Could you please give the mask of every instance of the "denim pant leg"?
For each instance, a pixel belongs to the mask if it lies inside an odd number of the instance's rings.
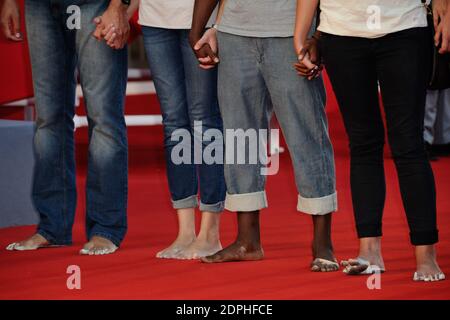
[[[124,103],[127,78],[127,49],[115,50],[110,48],[103,42],[99,42],[92,36],[95,26],[92,22],[95,17],[101,15],[110,3],[106,0],[86,2],[81,3],[81,29],[77,31],[76,44],[79,59],[80,79],[86,103],[90,137],[88,169],[86,187],[87,210],[86,215],[87,236],[90,238],[95,235],[101,236],[109,239],[117,246],[122,242],[127,230],[128,153],[126,125],[124,118]]]
[[[168,182],[174,209],[193,208],[197,207],[198,180],[196,168],[193,162],[193,145],[192,130],[190,124],[186,94],[186,80],[180,42],[180,31],[159,28],[143,27],[143,37],[149,65],[162,111],[164,131],[164,141]],[[182,155],[188,160],[181,163],[173,162],[172,152],[178,153],[176,148],[182,148],[187,154]]]
[[[74,35],[66,30],[62,13],[48,1],[38,0],[26,0],[25,13],[36,103],[36,131],[34,141],[36,157],[32,195],[34,204],[40,216],[37,232],[53,244],[66,245],[72,243],[72,227],[75,213],[76,197],[73,123],[76,81],[75,76],[76,58],[74,44]]]
[[[199,68],[198,61],[188,41],[188,31],[184,30],[180,32],[180,42],[184,65],[186,89],[186,95],[191,128],[194,130],[194,139],[200,147],[195,149],[194,152],[198,153],[202,161],[197,167],[200,186],[200,211],[217,212],[222,212],[224,208],[225,193],[226,191],[223,167],[223,154],[217,154],[217,159],[220,158],[220,162],[216,163],[207,163],[208,159],[202,156],[208,150],[224,151],[223,139],[208,141],[207,134],[223,137],[223,126],[218,103],[217,90],[217,68],[210,70],[204,70]]]
[[[262,67],[264,78],[270,93],[274,110],[283,132],[289,149],[293,164],[296,183],[299,195],[297,210],[312,215],[324,215],[337,210],[337,200],[334,159],[333,151],[328,132],[327,120],[325,112],[325,103],[326,95],[322,79],[321,77],[311,81],[297,75],[292,66],[296,59],[295,53],[292,49],[292,38],[268,38],[259,40],[264,53]]]
[[[219,32],[218,36],[221,58],[219,66],[218,86],[219,104],[223,120],[225,135],[225,146],[227,155],[234,154],[234,159],[227,159],[224,168],[227,191],[225,206],[228,210],[245,212],[259,210],[268,206],[265,190],[266,177],[261,174],[262,163],[258,161],[254,164],[250,164],[249,160],[248,148],[238,148],[238,144],[234,142],[230,134],[238,130],[258,132],[259,128],[267,130],[269,126],[268,111],[271,107],[270,98],[260,70],[260,56],[253,38],[242,37]],[[236,155],[245,151],[246,164],[237,164]]]

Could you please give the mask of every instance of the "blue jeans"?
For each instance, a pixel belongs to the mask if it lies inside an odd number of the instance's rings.
[[[325,105],[326,95],[322,79],[318,78],[311,81],[298,76],[292,66],[297,59],[292,44],[292,38],[261,38],[245,37],[219,32],[218,37],[221,61],[219,65],[219,101],[225,130],[267,130],[269,126],[269,116],[273,110],[279,122],[288,146],[293,164],[298,194],[297,210],[312,215],[324,215],[337,210],[337,199],[333,150],[328,133]],[[260,174],[261,164],[225,164],[225,174],[227,193],[225,207],[231,211],[255,211],[268,206],[265,190],[266,177]]]
[[[40,221],[37,232],[53,244],[66,245],[72,243],[72,233],[76,204],[76,192],[74,148],[74,109],[76,82],[75,69],[79,69],[80,79],[86,103],[89,126],[89,157],[86,188],[86,226],[88,238],[98,235],[109,239],[118,246],[124,238],[127,228],[126,212],[127,208],[127,144],[126,127],[124,119],[124,100],[127,78],[127,49],[117,51],[110,48],[103,42],[97,42],[92,36],[95,26],[92,20],[103,13],[109,4],[107,0],[92,1],[74,0],[53,1],[49,0],[26,0],[26,22],[30,51],[37,112],[36,129],[34,143],[36,155],[33,190],[33,201],[40,215]],[[68,16],[67,7],[71,5],[78,5],[81,10],[81,29],[70,30],[66,24]]]
[[[206,164],[203,160],[200,165],[193,162],[194,151],[194,139],[197,139],[197,134],[201,134],[210,129],[222,131],[222,123],[217,98],[217,69],[205,71],[199,68],[197,60],[188,42],[188,30],[176,30],[148,27],[143,27],[144,44],[162,112],[164,129],[164,143],[166,155],[168,181],[174,209],[193,208],[198,205],[197,195],[200,188],[200,211],[223,212],[225,193],[225,184],[222,164]],[[173,139],[180,130],[190,133],[191,138],[188,148],[191,148],[191,161],[178,164],[174,163],[172,156],[173,149],[179,142]],[[212,147],[220,141],[203,141],[201,145],[202,150],[208,147]],[[201,121],[201,132],[194,133],[199,128],[194,126],[196,121]]]

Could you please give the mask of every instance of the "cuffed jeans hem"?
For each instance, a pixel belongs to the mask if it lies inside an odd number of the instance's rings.
[[[91,240],[93,236],[96,236],[104,238],[109,240],[115,245],[118,247],[120,246],[121,242],[122,241],[109,234],[102,232],[92,232],[90,236],[89,237],[89,241]]]
[[[428,231],[410,232],[410,240],[412,244],[412,245],[416,246],[425,245],[432,245],[438,242],[438,230],[431,230],[433,231]]]
[[[224,208],[224,201],[219,202],[215,204],[205,204],[200,201],[199,210],[202,212],[206,212],[219,213],[223,212]]]
[[[268,207],[268,203],[265,191],[260,191],[258,192],[242,194],[226,194],[225,205],[225,209],[234,212],[247,212],[259,210]]]
[[[174,209],[180,209],[195,208],[198,206],[198,202],[197,195],[193,195],[186,198],[178,200],[172,200],[172,204]]]
[[[381,237],[382,235],[382,226],[381,224],[379,225],[357,225],[356,227],[359,240],[361,238],[377,237]]]
[[[50,244],[55,245],[59,245],[63,246],[72,245],[72,240],[70,239],[60,240],[53,237],[49,234],[41,229],[38,229],[37,231],[37,235],[38,234],[45,238]]]
[[[305,198],[298,194],[298,199],[297,210],[304,213],[311,215],[325,215],[337,211],[338,208],[337,193],[336,191],[335,193],[330,195],[318,198]]]

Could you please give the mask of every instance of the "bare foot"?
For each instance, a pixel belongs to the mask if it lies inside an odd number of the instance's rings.
[[[200,258],[212,255],[223,249],[220,242],[220,214],[211,212],[202,212],[202,218],[200,231],[196,240],[193,242],[186,248],[178,253],[176,257],[179,259],[200,259]]]
[[[381,237],[372,237],[370,238],[360,238],[360,252],[358,257],[353,259],[349,259],[341,262],[341,264],[344,268],[343,272],[349,275],[357,275],[362,273],[385,272],[385,267],[381,252]]]
[[[12,250],[22,251],[35,250],[39,248],[46,247],[50,247],[50,243],[41,235],[36,233],[36,234],[27,239],[17,243],[12,243],[6,247],[6,250],[14,251]]]
[[[328,246],[320,246],[316,244],[313,244],[313,260],[311,264],[311,271],[316,272],[331,272],[339,270],[339,265],[333,251],[333,248]]]
[[[183,236],[178,236],[177,238],[170,246],[159,252],[156,255],[157,258],[170,259],[179,259],[178,254],[183,251],[190,247],[195,241],[196,239],[195,234],[192,234],[188,236],[181,235]]]
[[[432,281],[437,281],[444,280],[445,276],[439,267],[436,258],[436,253],[434,245],[428,245],[426,246],[416,246],[415,250],[417,266],[417,270],[414,276],[414,281],[423,281],[427,282]]]
[[[187,260],[198,259],[215,254],[222,249],[221,243],[218,239],[214,241],[209,241],[205,238],[201,238],[199,237],[193,242],[185,249],[180,251],[176,256],[179,259],[185,259]]]
[[[178,223],[178,235],[176,239],[170,246],[159,252],[156,255],[157,258],[170,259],[180,259],[176,256],[182,251],[185,250],[194,242],[196,238],[195,227],[195,208],[187,208],[183,209],[177,209]]]
[[[84,246],[80,251],[81,256],[82,255],[105,255],[114,253],[114,252],[119,248],[115,245],[109,240],[105,238],[98,236],[93,236]]]
[[[311,271],[316,272],[331,272],[339,270],[339,265],[334,254],[334,252],[331,237],[331,224],[332,214],[331,214],[317,216],[313,216],[314,234],[314,238],[312,248],[313,260],[311,264]]]
[[[253,261],[262,260],[264,257],[264,253],[262,248],[258,245],[253,245],[237,241],[226,248],[218,252],[213,255],[202,258],[201,257],[201,261],[205,263],[219,263],[223,262],[244,261]]]

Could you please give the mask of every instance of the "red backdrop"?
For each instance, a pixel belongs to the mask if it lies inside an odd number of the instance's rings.
[[[21,30],[24,36],[25,40],[21,42],[14,42],[6,39],[0,31],[0,71],[0,104],[33,96],[33,89],[31,75],[31,70],[25,29],[24,16],[24,0],[19,0],[21,8]],[[140,33],[140,27],[137,23],[138,15],[136,13],[131,22],[131,34],[130,41],[134,40]]]
[[[21,42],[15,42],[7,40],[1,32],[0,33],[0,87],[0,104],[33,96],[33,91],[27,42],[25,40]],[[26,40],[26,38],[24,19],[24,13],[23,9],[24,5],[24,0],[19,0],[21,8],[21,30]]]

